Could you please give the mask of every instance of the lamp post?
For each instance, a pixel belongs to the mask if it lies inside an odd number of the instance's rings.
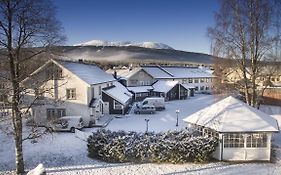
[[[176,112],[177,119],[176,122],[176,126],[178,126],[178,117],[180,110],[177,109]]]
[[[146,133],[148,133],[148,125],[149,119],[145,119],[146,125]]]

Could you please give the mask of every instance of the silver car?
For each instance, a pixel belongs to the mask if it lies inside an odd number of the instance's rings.
[[[134,113],[137,114],[154,114],[156,110],[154,106],[152,105],[148,105],[138,106],[138,104],[134,110]]]

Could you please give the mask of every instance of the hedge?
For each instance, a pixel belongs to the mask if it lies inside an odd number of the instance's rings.
[[[191,136],[187,131],[172,131],[160,133],[146,133],[128,132],[120,131],[116,132],[102,129],[95,132],[88,138],[88,156],[97,159],[109,162],[136,162],[140,163],[147,162],[158,162],[156,163],[165,162],[175,163],[194,162],[205,162],[210,160],[211,154],[215,151],[217,144],[217,139],[199,136]]]

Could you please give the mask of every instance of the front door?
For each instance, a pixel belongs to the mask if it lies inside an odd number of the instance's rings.
[[[104,102],[103,105],[103,113],[105,114],[109,114],[109,102]]]

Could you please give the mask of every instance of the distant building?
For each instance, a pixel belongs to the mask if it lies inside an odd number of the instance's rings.
[[[113,74],[115,78],[125,86],[126,86],[128,90],[134,94],[134,100],[141,100],[149,96],[158,96],[163,97],[167,100],[184,99],[197,93],[211,92],[212,86],[212,82],[214,77],[209,69],[202,68],[198,67],[191,67],[169,66],[143,66],[139,67],[123,69],[111,69],[106,72]]]

